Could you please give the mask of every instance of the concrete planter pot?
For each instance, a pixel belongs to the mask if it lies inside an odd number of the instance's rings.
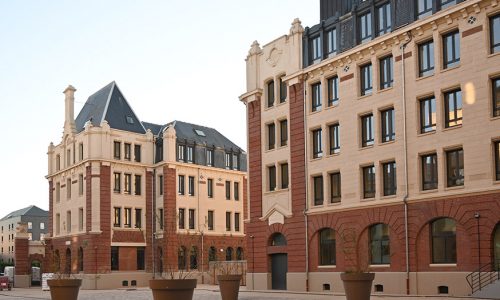
[[[342,273],[341,276],[343,283],[347,300],[368,300],[370,299],[372,283],[374,279],[375,275],[374,273]]]
[[[242,275],[217,275],[217,279],[219,284],[222,300],[237,300],[240,286],[241,278],[242,280]]]
[[[82,279],[50,279],[46,281],[50,288],[51,300],[77,300],[80,287],[82,283]]]
[[[196,287],[197,283],[197,279],[153,279],[149,281],[149,286],[152,291],[153,297],[154,300],[192,300],[194,291]]]

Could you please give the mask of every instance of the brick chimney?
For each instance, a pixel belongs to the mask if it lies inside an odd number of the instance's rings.
[[[71,85],[70,85],[64,90],[65,98],[65,115],[64,132],[67,133],[76,133],[75,121],[74,114],[74,92],[77,90]]]

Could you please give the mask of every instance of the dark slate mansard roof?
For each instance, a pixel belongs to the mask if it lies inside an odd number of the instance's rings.
[[[20,216],[37,216],[48,217],[48,211],[46,211],[34,205],[32,205],[25,208],[14,211],[10,213],[1,219],[0,220],[1,221],[12,218]]]
[[[114,81],[113,81],[89,97],[76,119],[75,122],[77,132],[83,131],[85,123],[89,121],[95,126],[99,126],[103,120],[106,120],[111,128],[138,133],[142,134],[146,133],[146,130],[130,106]],[[128,118],[131,122],[126,121]]]
[[[178,121],[174,121],[164,125],[159,125],[147,122],[141,122],[134,112],[118,87],[115,81],[113,81],[89,97],[77,117],[75,123],[77,132],[83,131],[86,122],[89,121],[95,126],[99,126],[103,120],[106,120],[111,128],[143,134],[145,134],[147,129],[150,129],[155,136],[160,136],[167,127],[171,125],[175,128],[178,140],[184,140],[211,147],[213,146],[227,150],[244,153],[244,150],[239,147],[224,136],[215,129],[194,124]],[[204,132],[205,136],[198,135],[195,130],[200,130]],[[132,123],[127,122],[127,118],[132,119]]]

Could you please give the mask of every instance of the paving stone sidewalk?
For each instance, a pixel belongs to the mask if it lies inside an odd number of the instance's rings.
[[[239,295],[239,300],[327,300],[346,300],[344,295],[321,294],[268,291],[248,291],[243,287]],[[78,300],[152,300],[151,292],[148,288],[127,289],[112,290],[81,290],[79,296]],[[11,291],[4,291],[0,292],[0,300],[21,300],[50,299],[50,293],[47,291],[43,291],[39,288],[31,288],[23,289],[17,288]],[[455,300],[464,299],[475,300],[476,298],[465,297],[409,296],[373,295],[371,300],[394,300],[398,299],[411,300]],[[217,286],[199,285],[195,291],[194,300],[220,300],[221,298]]]

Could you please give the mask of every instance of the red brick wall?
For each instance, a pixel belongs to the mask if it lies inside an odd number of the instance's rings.
[[[305,150],[304,113],[304,96],[303,83],[301,82],[289,87],[290,95],[289,99],[290,119],[290,182],[292,211],[293,217],[285,219],[286,231],[283,233],[287,239],[288,261],[288,272],[304,272],[306,263],[305,240],[305,230],[303,213],[305,209],[306,194],[305,177]]]
[[[145,259],[146,261],[145,266],[147,271],[152,272],[152,242],[151,238],[153,233],[152,227],[153,223],[152,217],[153,197],[154,177],[153,172],[149,171],[146,174],[146,217],[143,221],[143,226],[146,225],[146,240]]]
[[[85,183],[86,191],[85,189],[86,203],[86,230],[87,232],[92,230],[92,177],[91,170],[92,170],[91,166],[87,166],[86,169]]]
[[[29,262],[29,243],[28,238],[22,238],[16,237],[14,245],[15,253],[15,275],[27,275],[31,273]]]
[[[142,231],[118,230],[114,229],[113,232],[112,242],[120,242],[139,243],[144,243],[145,239]]]
[[[500,222],[500,192],[481,195],[456,197],[440,199],[432,199],[422,202],[410,202],[408,211],[409,217],[410,272],[435,271],[462,271],[467,272],[475,270],[478,265],[477,228],[477,220],[473,217],[476,211],[480,213],[479,226],[481,249],[481,263],[484,264],[492,261],[492,254],[493,250],[492,239],[496,224]],[[391,263],[389,268],[377,268],[377,272],[391,271],[396,272],[402,272],[406,271],[405,248],[404,215],[404,204],[399,204],[381,207],[360,209],[309,216],[310,260],[310,271],[326,272],[331,271],[340,272],[346,270],[346,263],[342,249],[342,230],[346,228],[353,228],[358,234],[358,248],[363,261],[368,259],[368,230],[371,225],[379,223],[389,224],[390,235]],[[456,222],[457,266],[441,267],[430,266],[432,260],[431,253],[430,222],[442,217],[453,218]],[[323,228],[331,228],[336,230],[337,248],[337,264],[335,269],[317,268],[319,262],[318,231]]]
[[[246,224],[247,241],[248,265],[249,272],[267,272],[267,258],[265,252],[265,248],[261,246],[266,244],[267,236],[265,232],[268,225],[258,219],[262,216],[262,161],[261,112],[261,98],[259,97],[255,101],[248,103],[247,107],[248,131],[248,178],[249,190],[250,212],[250,223]]]
[[[168,266],[172,267],[177,265],[177,246],[176,239],[172,237],[175,235],[177,224],[177,218],[176,199],[177,195],[176,182],[176,170],[164,166],[164,200],[163,204],[164,210],[164,242],[162,246],[163,250],[163,254],[164,270],[166,270]],[[172,253],[176,255],[168,255]]]
[[[53,192],[54,194],[53,181],[51,180],[49,180],[49,219],[48,230],[49,236],[52,236],[53,234]]]

